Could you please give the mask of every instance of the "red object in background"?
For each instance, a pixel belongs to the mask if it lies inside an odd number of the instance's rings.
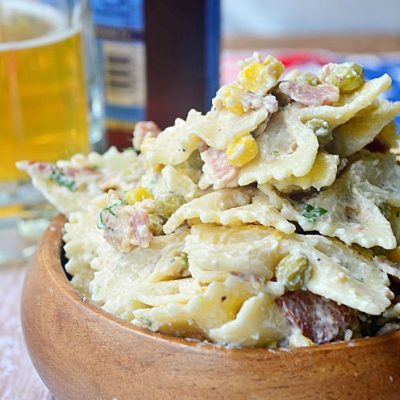
[[[287,67],[297,67],[300,65],[311,63],[322,65],[326,64],[333,61],[331,57],[328,57],[323,54],[312,52],[295,52],[293,53],[288,53],[276,54],[276,57]]]
[[[121,125],[113,127],[111,126],[107,126],[106,133],[106,139],[107,147],[113,146],[117,147],[118,150],[122,150],[129,147],[132,147],[132,136],[133,128],[128,127],[126,128]]]

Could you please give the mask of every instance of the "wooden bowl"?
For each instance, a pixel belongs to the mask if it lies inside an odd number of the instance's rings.
[[[243,349],[229,350],[208,344],[198,343],[151,332],[134,326],[84,301],[70,285],[64,273],[60,260],[60,252],[62,244],[62,231],[65,220],[62,216],[57,216],[43,237],[31,269],[26,278],[22,300],[22,316],[23,330],[27,346],[34,365],[45,383],[58,400],[67,400],[196,399],[256,399],[291,400],[313,399],[352,400],[363,399],[400,399],[400,332],[392,333],[384,336],[292,350]]]

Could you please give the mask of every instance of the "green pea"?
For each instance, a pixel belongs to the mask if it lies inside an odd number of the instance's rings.
[[[317,76],[314,74],[306,72],[298,77],[297,79],[296,77],[296,81],[304,83],[311,86],[317,86],[320,82]]]
[[[163,228],[164,220],[157,214],[151,213],[150,215],[149,213],[150,225],[150,230],[154,236],[158,236],[163,234]]]
[[[170,194],[156,199],[156,213],[166,221],[173,213],[185,203],[184,197],[179,195],[174,194]]]
[[[200,152],[197,150],[192,153],[187,161],[187,162],[189,166],[190,167],[197,170],[201,170],[204,163],[201,158],[200,156]]]
[[[322,120],[322,119],[315,118],[306,122],[306,126],[311,129],[312,129],[316,136],[320,145],[323,146],[330,142],[332,139],[332,132],[327,121]]]
[[[344,93],[350,93],[358,89],[364,82],[364,75],[363,68],[359,64],[351,63],[344,63],[342,64],[332,64],[328,70],[326,77],[324,78],[325,82],[333,85],[339,88],[340,91]]]
[[[311,276],[311,269],[308,258],[304,256],[287,256],[281,260],[277,267],[276,271],[276,275],[277,281],[284,285],[288,290],[293,291],[301,289],[309,280]]]

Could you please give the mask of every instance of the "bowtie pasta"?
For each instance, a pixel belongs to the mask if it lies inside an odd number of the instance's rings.
[[[390,88],[391,80],[387,75],[365,82],[362,66],[352,63],[324,65],[317,74],[294,71],[285,75],[283,64],[271,55],[265,59],[257,53],[240,63],[237,79],[217,92],[211,109],[205,115],[192,109],[185,119],[177,119],[174,125],[161,131],[153,121],[138,122],[134,131],[133,148],[120,152],[112,148],[104,154],[75,155],[71,160],[53,164],[27,161],[18,164],[31,175],[34,185],[69,218],[64,229],[66,265],[73,286],[90,301],[107,311],[145,329],[231,347],[298,347],[381,334],[399,326],[400,310],[400,167],[396,161],[397,133],[393,119],[400,111],[400,102],[385,101],[380,95]]]

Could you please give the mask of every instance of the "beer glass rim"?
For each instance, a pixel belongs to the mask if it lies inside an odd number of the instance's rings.
[[[60,41],[67,37],[79,32],[80,28],[79,17],[78,19],[76,14],[69,23],[65,14],[58,8],[47,3],[35,2],[24,0],[3,0],[5,1],[0,0],[0,12],[2,6],[6,5],[15,9],[15,10],[22,9],[28,5],[29,9],[29,13],[33,14],[51,23],[52,29],[43,35],[29,39],[25,39],[16,41],[0,41],[0,52],[37,47],[48,45],[52,43]],[[0,14],[0,22],[1,20],[1,12]]]

